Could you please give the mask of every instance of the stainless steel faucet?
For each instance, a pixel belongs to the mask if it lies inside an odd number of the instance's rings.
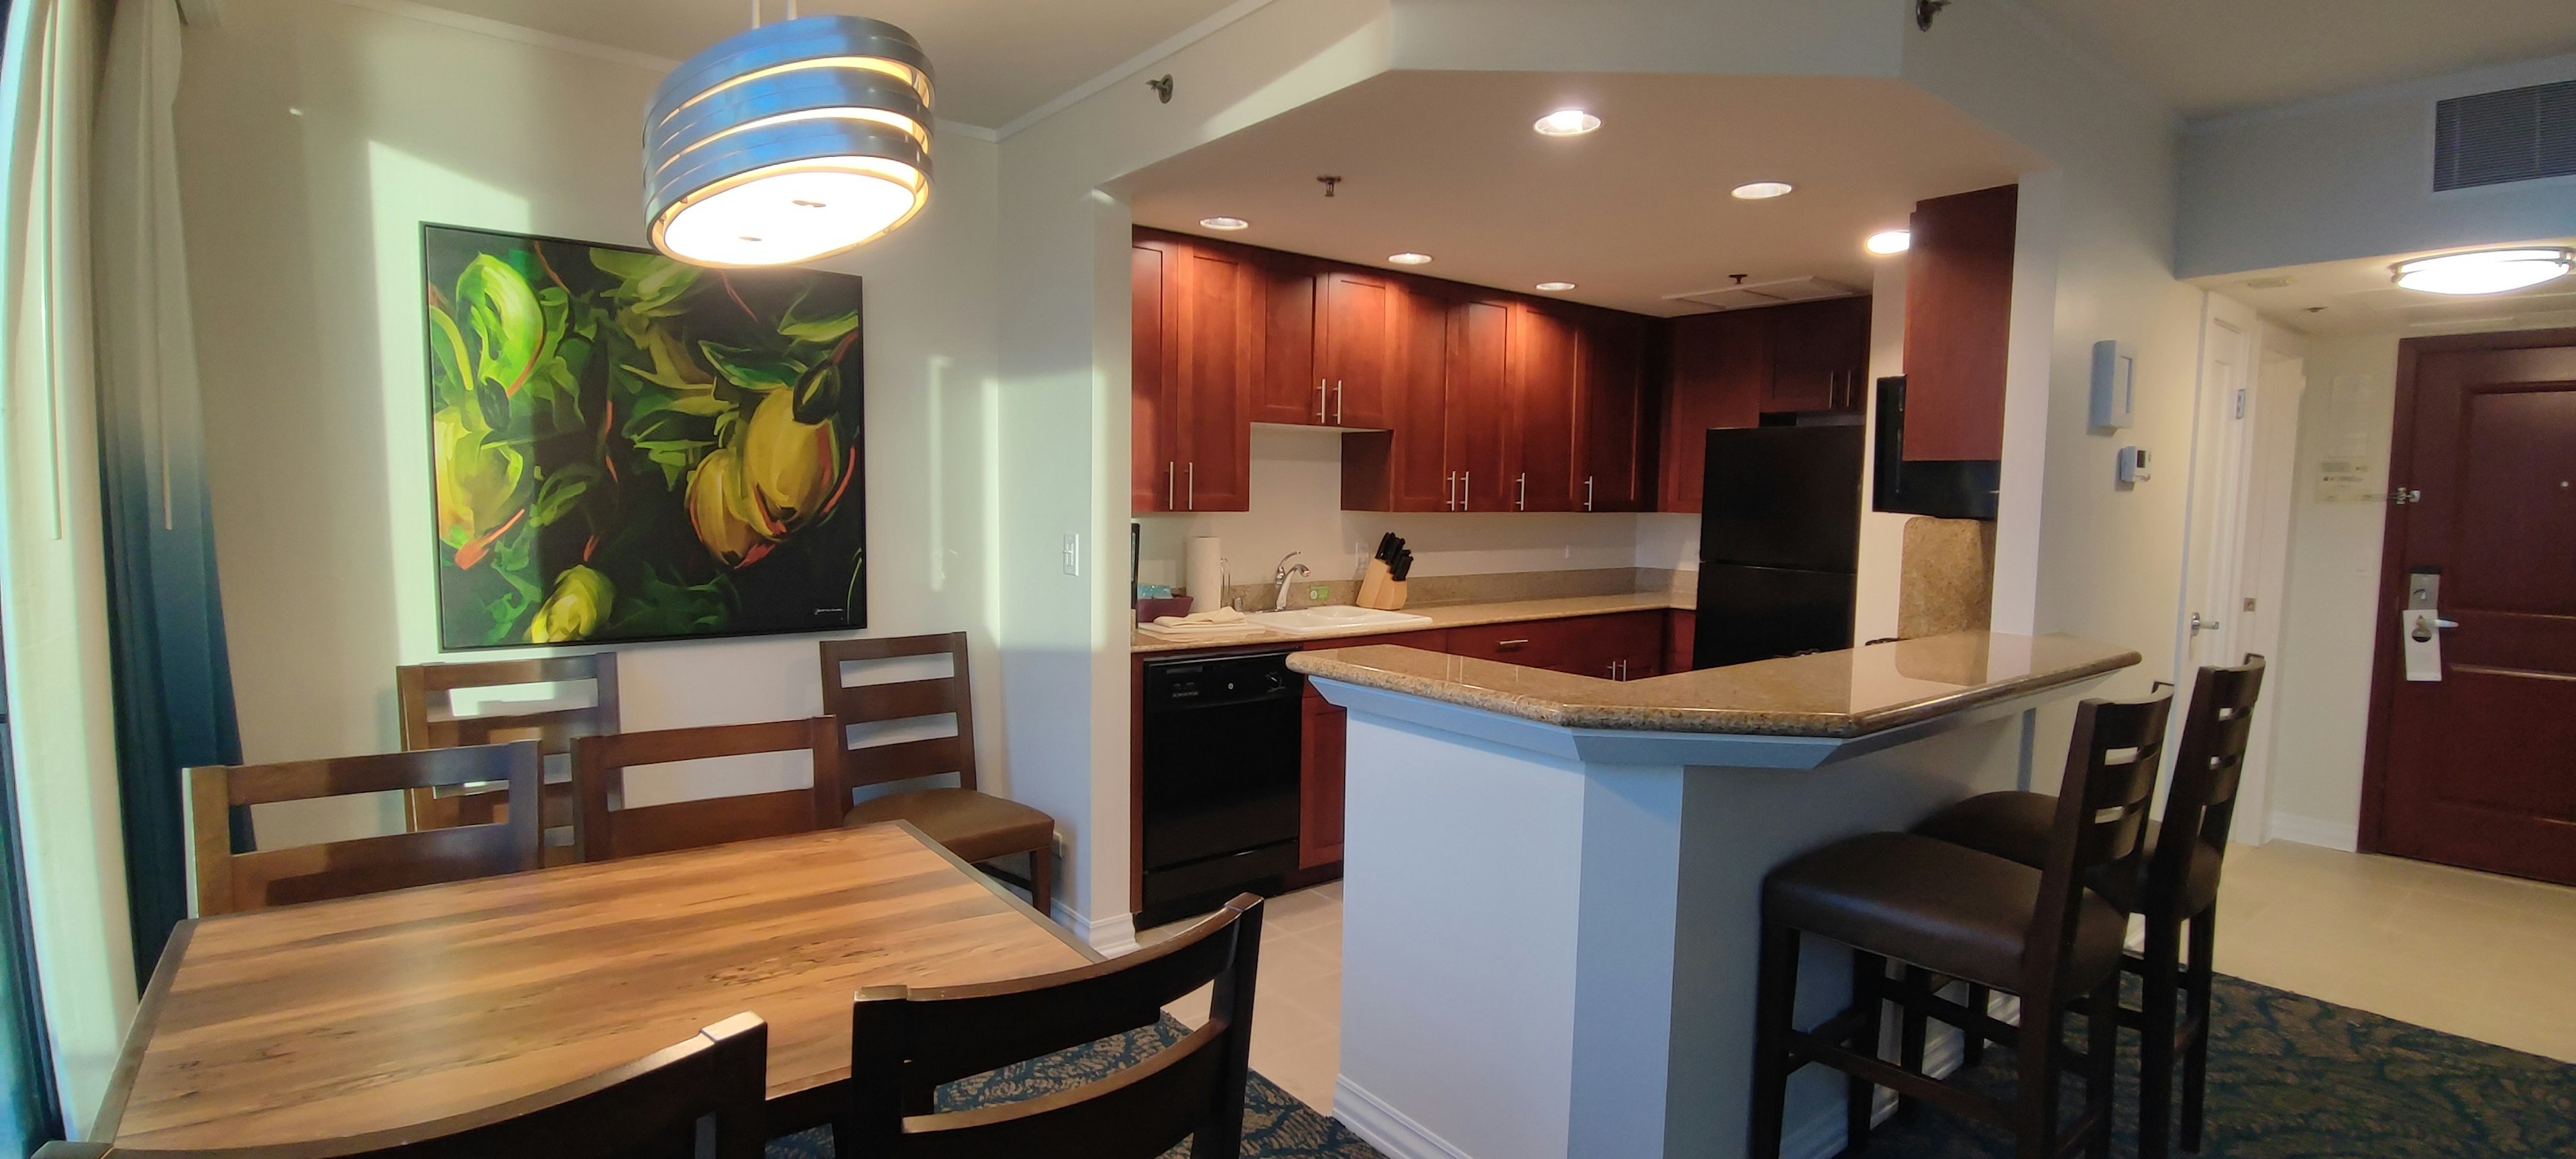
[[[1301,553],[1292,551],[1282,558],[1275,573],[1276,586],[1272,610],[1287,610],[1288,587],[1297,578],[1311,574],[1309,568],[1302,563],[1291,566],[1290,561],[1296,559]]]

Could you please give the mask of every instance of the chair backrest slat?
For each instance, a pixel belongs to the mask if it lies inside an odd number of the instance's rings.
[[[695,1156],[704,1120],[713,1119],[713,1159],[760,1159],[765,1148],[764,1113],[767,1028],[759,1018],[746,1012],[705,1028],[689,1040],[610,1071],[543,1092],[446,1119],[350,1137],[212,1151],[160,1150],[97,1144],[52,1144],[38,1154],[49,1159],[630,1159],[644,1155]]]
[[[2044,1005],[2060,998],[2078,930],[2078,916],[2087,881],[2136,880],[2142,865],[2146,819],[2153,800],[2172,697],[2168,691],[2144,700],[2124,702],[2088,699],[2079,705],[2042,880],[2024,971],[2024,1000]]]
[[[2166,905],[2181,897],[2195,845],[2223,858],[2267,664],[2263,656],[2250,654],[2235,667],[2204,667],[2199,670],[2176,753],[2175,770],[2166,801],[2161,842],[2147,873],[2149,905]]]
[[[542,840],[535,803],[540,793],[541,757],[533,741],[507,744],[248,766],[202,766],[187,770],[199,914],[210,915],[535,869],[541,864]],[[494,781],[505,783],[511,808],[505,820],[438,831],[379,836],[290,848],[236,853],[231,847],[230,814],[234,807]]]
[[[1196,1159],[1233,1159],[1239,1145],[1262,917],[1261,899],[1246,893],[1183,935],[1122,958],[1044,977],[945,989],[867,988],[853,1007],[853,1077],[834,1128],[848,1153],[886,1159],[1003,1159],[1034,1154],[1084,1155],[1108,1159],[1152,1159],[1187,1135]],[[1036,1100],[932,1115],[931,1094],[941,1083],[1157,1023],[1164,1005],[1213,983],[1209,1020],[1196,1031],[1140,1063],[1084,1086]]]
[[[575,784],[579,802],[576,844],[587,862],[810,831],[837,826],[847,807],[848,791],[839,774],[838,731],[830,716],[795,720],[580,737],[574,742]],[[612,796],[622,805],[625,769],[633,766],[798,751],[810,754],[813,781],[808,787],[637,807],[612,808]]]
[[[619,731],[618,683],[614,652],[522,660],[407,665],[396,669],[404,748],[422,749],[486,743],[493,739],[536,739],[545,755],[568,753],[573,738]],[[558,707],[515,713],[505,707],[488,715],[453,717],[453,691],[545,683],[589,681],[595,689],[594,703],[587,707]]]
[[[845,780],[854,788],[947,773],[958,775],[960,788],[975,789],[975,762],[967,634],[956,632],[923,636],[821,641],[819,650],[824,712],[840,721],[841,731],[836,734]],[[847,747],[846,730],[851,725],[873,724],[954,713],[956,735],[880,746]],[[944,654],[950,658],[950,675],[892,683],[851,685],[844,682],[844,665]]]

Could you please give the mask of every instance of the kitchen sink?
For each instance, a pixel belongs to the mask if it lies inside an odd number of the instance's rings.
[[[1433,622],[1429,616],[1344,605],[1329,605],[1282,611],[1251,613],[1247,618],[1253,625],[1292,636],[1325,636],[1363,630],[1397,631],[1425,627]]]

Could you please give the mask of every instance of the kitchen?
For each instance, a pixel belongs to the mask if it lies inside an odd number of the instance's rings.
[[[1289,890],[1339,876],[1345,714],[1285,671],[1285,651],[1384,642],[1616,681],[1985,625],[2019,151],[1904,92],[1782,78],[1500,77],[1389,77],[1135,175],[1133,550],[1139,625],[1131,658],[1132,892],[1143,928],[1185,917],[1241,888]],[[1400,611],[1353,610],[1370,559],[1392,535],[1410,566]],[[1173,793],[1197,768],[1222,769],[1242,790],[1217,802]],[[1224,609],[1252,613],[1247,622],[1157,627],[1156,617]],[[1536,232],[1514,214],[1607,197]],[[1503,185],[1527,192],[1510,212],[1481,205],[1471,191]],[[1333,607],[1285,631],[1259,627],[1268,612]],[[1570,116],[1556,106],[1568,84],[1587,94]],[[1201,713],[1225,713],[1224,727],[1175,726]]]

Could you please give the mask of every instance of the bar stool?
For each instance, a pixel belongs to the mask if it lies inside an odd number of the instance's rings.
[[[1764,884],[1749,1155],[1778,1159],[1789,1075],[1809,1063],[1823,1063],[1847,1074],[1847,1148],[1859,1148],[1869,1136],[1875,1085],[2013,1131],[2017,1159],[2056,1159],[2080,1146],[2096,1157],[2109,1154],[2123,914],[2082,882],[2097,874],[2134,874],[2172,698],[2168,695],[2135,702],[2085,701],[2080,705],[2047,855],[2041,869],[1910,833],[1871,833],[1799,856],[1770,873]],[[2021,1065],[2015,1097],[1996,1101],[1940,1082],[1921,1071],[1919,1055],[1893,1065],[1878,1057],[1882,1006],[1892,1000],[1909,1021],[1928,1013],[2015,1045]],[[1853,949],[1852,1004],[1809,1032],[1792,1027],[1801,939],[1808,932]],[[2024,1016],[2018,1029],[1914,986],[1891,986],[1886,971],[1891,958],[1915,969],[2020,995]],[[2086,1104],[2066,1132],[2058,1129],[2061,1066],[2082,1065]],[[2088,1046],[2079,1058],[2063,1046],[2064,1017],[2071,1007],[2085,1015]]]
[[[2250,653],[2240,667],[2202,667],[2196,676],[2162,822],[2148,824],[2143,875],[2096,880],[2093,887],[2121,909],[2145,915],[2145,953],[2124,956],[2123,968],[2142,977],[2142,1010],[2121,1010],[2121,1023],[2141,1031],[2140,1148],[2141,1159],[2162,1159],[2169,1152],[2174,1058],[2183,1060],[2181,1143],[2196,1153],[2202,1141],[2215,911],[2223,859],[2266,662]],[[2024,791],[1977,796],[1937,813],[1912,832],[2031,866],[2044,865],[2058,803],[2054,797]],[[1919,1051],[1922,1025],[1910,1021],[1904,1028],[1909,1051]],[[1967,1006],[1982,1014],[1986,995],[1972,984]],[[1982,1039],[1968,1027],[1968,1063],[1981,1053]],[[2185,1010],[2176,1027],[2177,990]],[[2163,841],[2166,833],[2184,834],[2182,840]]]

